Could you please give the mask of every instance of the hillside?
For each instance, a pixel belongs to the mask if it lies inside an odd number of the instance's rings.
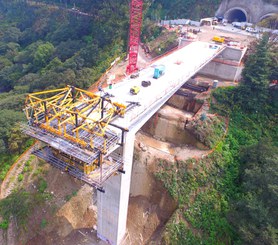
[[[238,87],[219,88],[213,92],[211,97],[212,111],[229,119],[229,129],[225,138],[219,142],[211,154],[201,159],[178,160],[175,162],[163,161],[157,174],[171,194],[179,203],[178,208],[166,226],[162,240],[164,244],[195,244],[276,244],[278,223],[276,218],[278,213],[277,204],[277,180],[278,166],[277,149],[278,143],[277,118],[278,106],[277,102],[278,94],[277,86],[269,86],[273,73],[278,69],[278,64],[276,59],[278,50],[277,45],[265,36],[255,47],[247,59],[241,82]]]
[[[152,156],[139,141],[137,148],[143,154],[136,161],[136,165],[140,167],[142,158],[145,164],[151,159],[156,168],[152,169],[151,181],[156,188],[155,196],[150,190],[148,198],[132,198],[131,205],[138,211],[130,213],[140,219],[143,212],[140,229],[148,234],[144,239],[149,241],[158,226],[163,235],[155,238],[165,244],[276,244],[278,227],[277,220],[277,150],[278,142],[277,127],[278,101],[277,84],[270,87],[270,81],[277,80],[278,65],[277,61],[278,53],[277,43],[266,35],[261,41],[252,45],[249,50],[242,79],[238,87],[218,88],[206,102],[211,105],[208,117],[197,117],[188,124],[189,131],[208,148],[204,148],[209,152],[213,148],[212,154],[205,155],[198,152],[201,157],[197,159],[190,159],[178,148],[179,158],[170,154],[170,159],[159,159],[160,155],[155,150]],[[70,0],[44,0],[38,1],[2,0],[0,6],[0,181],[4,179],[12,164],[33,141],[21,133],[18,122],[26,120],[22,110],[27,93],[72,85],[86,89],[96,82],[115,59],[125,60],[128,35],[129,8],[127,0],[112,1]],[[9,188],[0,203],[0,238],[12,239],[15,245],[17,238],[23,239],[22,244],[39,244],[43,240],[50,244],[78,244],[82,239],[90,242],[85,234],[96,233],[90,227],[96,223],[95,210],[95,196],[91,198],[92,189],[88,188],[81,188],[82,183],[53,168],[47,164],[27,155],[25,163],[21,163],[10,174],[11,186],[18,186],[13,194]],[[207,1],[177,0],[172,1],[158,0],[154,1],[146,0],[144,7],[144,20],[141,40],[152,45],[154,55],[158,55],[177,44],[176,32],[169,32],[154,24],[158,19],[185,18],[196,19],[213,15],[220,1],[216,0]],[[137,204],[139,199],[145,205],[146,210]],[[133,225],[134,233],[137,233],[137,224]],[[150,210],[155,210],[156,215],[151,215]],[[156,202],[160,202],[164,205],[158,207]],[[167,42],[167,47],[159,44]],[[140,233],[137,238],[140,242]]]
[[[215,13],[218,7],[222,0],[199,0],[195,1],[191,0],[176,0],[172,1],[162,0],[157,0],[153,2],[150,8],[150,16],[156,19],[172,19],[185,18],[189,19],[198,20],[205,17],[214,16]]]

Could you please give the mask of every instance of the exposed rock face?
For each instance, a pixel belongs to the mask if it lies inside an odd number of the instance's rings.
[[[258,22],[265,17],[269,15],[271,15],[278,12],[278,4],[274,5],[275,4],[269,4],[261,0],[223,0],[220,5],[216,13],[216,16],[223,16],[227,19],[231,21],[236,21],[235,18],[237,18],[237,10],[240,15],[240,12],[246,16],[246,20],[247,22],[256,23]]]

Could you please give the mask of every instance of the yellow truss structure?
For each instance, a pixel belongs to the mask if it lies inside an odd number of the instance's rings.
[[[101,96],[72,86],[68,86],[64,88],[32,93],[27,95],[24,111],[28,120],[29,125],[38,127],[60,137],[62,137],[73,143],[77,144],[83,148],[94,148],[94,142],[93,137],[96,136],[106,138],[106,131],[110,121],[116,116],[124,116],[126,109],[126,105],[120,103],[112,102],[109,96]],[[86,131],[91,139],[89,141],[80,136],[80,133],[84,134]],[[105,150],[105,142],[103,148]]]

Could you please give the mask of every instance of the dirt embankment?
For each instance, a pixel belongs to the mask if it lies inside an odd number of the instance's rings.
[[[28,234],[27,243],[25,244],[32,245],[43,244],[47,245],[58,244],[78,244],[80,240],[75,238],[76,236],[72,237],[69,242],[69,237],[78,230],[88,228],[91,230],[96,224],[96,207],[94,204],[96,199],[93,195],[94,192],[92,188],[73,178],[49,166],[49,171],[46,177],[48,184],[47,191],[53,195],[53,198],[42,207],[38,207],[32,215],[30,221],[33,220],[32,224],[28,226],[33,235]],[[46,223],[44,228],[43,219]]]

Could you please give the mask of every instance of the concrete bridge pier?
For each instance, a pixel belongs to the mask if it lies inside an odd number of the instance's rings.
[[[104,187],[105,193],[99,192],[97,194],[97,233],[99,238],[106,241],[110,244],[116,245],[120,244],[125,235],[126,229],[128,206],[129,200],[130,186],[133,158],[134,147],[135,133],[129,132],[125,134],[123,150],[123,154],[124,168],[125,174],[121,174],[111,177],[104,183]]]

